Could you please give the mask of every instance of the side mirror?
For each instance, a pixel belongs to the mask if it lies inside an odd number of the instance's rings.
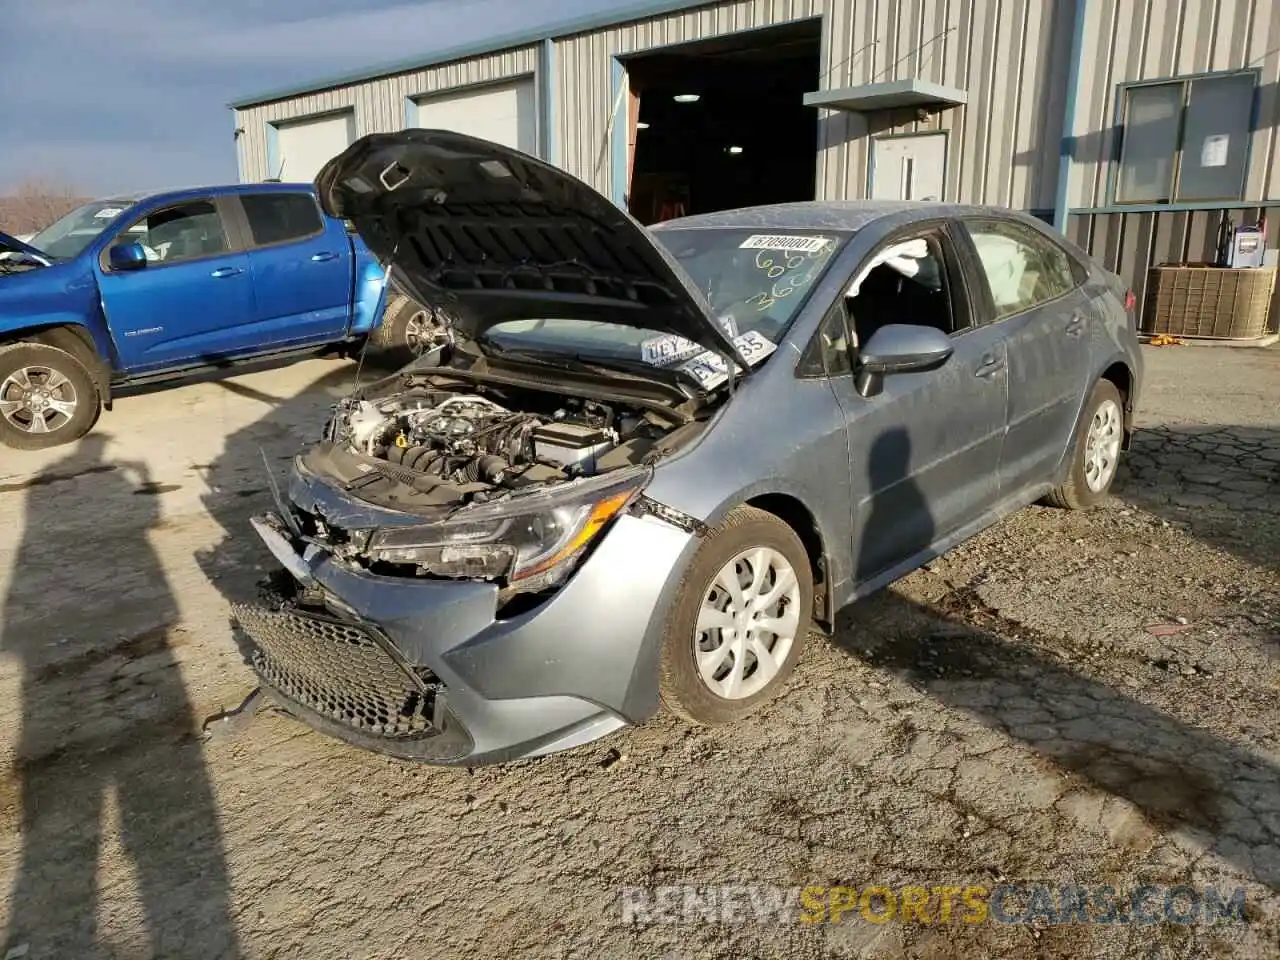
[[[883,378],[887,375],[911,372],[926,372],[942,366],[952,355],[954,348],[948,336],[937,328],[904,324],[890,324],[879,329],[861,349],[856,375],[856,389],[864,398],[879,394],[883,388]]]
[[[144,268],[147,264],[147,259],[144,247],[138,241],[122,241],[110,247],[108,256],[109,264],[112,270],[119,271],[130,271]]]

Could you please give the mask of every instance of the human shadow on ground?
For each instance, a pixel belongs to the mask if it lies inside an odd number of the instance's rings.
[[[132,864],[143,915],[147,956],[235,957],[239,954],[217,808],[193,714],[173,647],[182,641],[178,606],[148,534],[159,522],[158,502],[145,465],[104,460],[105,434],[93,434],[25,486],[25,525],[4,607],[2,645],[20,671],[21,725],[14,764],[5,789],[19,794],[22,855],[10,895],[7,949],[26,947],[30,956],[86,958],[116,956],[126,945],[106,943],[98,925],[100,865],[112,799],[118,818],[118,842]],[[104,628],[102,612],[110,609],[113,629]]]

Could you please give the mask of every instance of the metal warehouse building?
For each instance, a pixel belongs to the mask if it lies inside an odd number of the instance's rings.
[[[1054,223],[1143,292],[1147,268],[1154,263],[1213,259],[1223,221],[1252,222],[1269,206],[1280,206],[1280,2],[1273,0],[730,0],[716,3],[655,0],[632,10],[568,23],[292,89],[269,92],[233,104],[241,179],[309,180],[322,163],[360,135],[412,127],[446,127],[507,143],[568,170],[647,222],[732,206],[804,199],[909,198],[997,204],[1028,210]]]

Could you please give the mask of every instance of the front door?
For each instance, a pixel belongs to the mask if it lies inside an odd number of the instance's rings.
[[[895,237],[892,245],[917,241],[915,256],[894,258],[857,277],[857,294],[846,300],[854,341],[862,346],[886,323],[916,323],[940,328],[950,336],[955,352],[941,368],[932,371],[886,375],[882,393],[865,399],[855,391],[852,377],[832,381],[848,418],[856,582],[864,583],[917,557],[937,541],[977,521],[999,501],[998,468],[1006,420],[1006,356],[1001,332],[995,325],[976,325],[963,273],[948,229],[939,228]]]
[[[872,142],[870,196],[874,199],[903,200],[942,200],[944,195],[947,151],[947,134],[938,132],[874,138]]]
[[[1080,402],[1087,388],[1093,317],[1081,270],[1073,266],[1072,257],[1049,237],[1029,225],[1002,219],[967,219],[965,224],[990,301],[987,308],[991,321],[1005,331],[1009,365],[1009,427],[1002,454],[1001,485],[1007,494],[1049,480],[1073,438]]]
[[[197,198],[152,209],[116,235],[116,242],[142,242],[149,262],[138,270],[112,271],[106,249],[99,260],[99,281],[102,303],[125,370],[130,373],[216,359],[230,353],[253,314],[253,290],[248,256],[234,239],[220,202],[214,198]]]

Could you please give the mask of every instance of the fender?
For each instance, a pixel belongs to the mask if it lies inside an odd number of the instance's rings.
[[[357,235],[349,238],[353,252],[354,278],[351,321],[348,330],[350,336],[360,336],[368,334],[381,322],[386,305],[388,272],[377,260]]]
[[[66,350],[85,363],[106,408],[110,410],[115,346],[101,310],[100,293],[91,271],[77,271],[75,262],[56,264],[0,280],[0,342],[33,341]]]

